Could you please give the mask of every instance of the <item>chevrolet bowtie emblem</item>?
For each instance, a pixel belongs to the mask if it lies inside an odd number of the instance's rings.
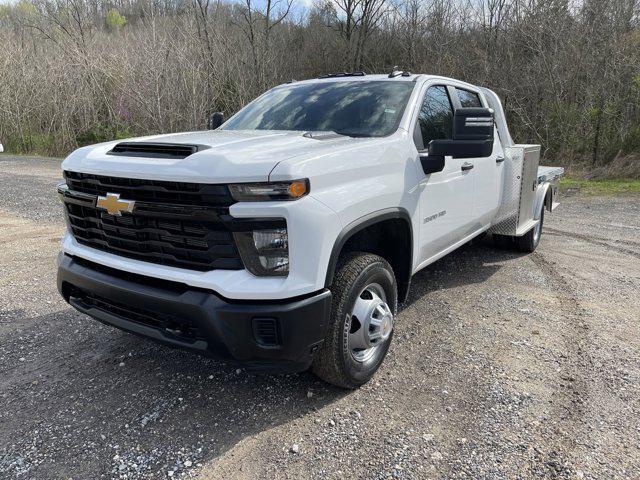
[[[120,199],[120,194],[111,193],[107,193],[106,196],[97,196],[96,206],[99,208],[105,209],[109,214],[119,216],[124,212],[133,212],[135,201],[123,200]]]

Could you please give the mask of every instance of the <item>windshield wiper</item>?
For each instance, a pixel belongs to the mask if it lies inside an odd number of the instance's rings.
[[[304,137],[309,138],[320,140],[324,140],[339,137],[343,135],[333,131],[309,131],[303,134]]]
[[[324,140],[337,137],[344,136],[355,138],[361,138],[372,137],[372,135],[356,132],[348,132],[325,130],[327,131],[309,131],[303,134],[304,137],[311,138],[319,140]]]
[[[372,137],[372,135],[358,132],[338,131],[336,131],[337,134],[347,136],[354,138],[365,138]]]

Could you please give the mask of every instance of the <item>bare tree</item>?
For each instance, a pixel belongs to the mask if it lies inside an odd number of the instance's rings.
[[[63,154],[79,145],[137,134],[202,128],[210,111],[221,110],[231,114],[262,91],[282,82],[339,70],[385,71],[398,64],[413,71],[451,76],[493,88],[503,97],[515,139],[542,143],[546,161],[584,163],[597,170],[627,155],[640,156],[640,16],[638,0],[323,0],[307,10],[292,0],[244,0],[240,3],[223,0],[25,0],[0,6],[0,136],[9,151]],[[118,28],[110,27],[106,17],[110,16],[118,21]]]

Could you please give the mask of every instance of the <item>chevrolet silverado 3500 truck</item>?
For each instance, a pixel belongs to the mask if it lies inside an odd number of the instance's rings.
[[[339,74],[274,87],[213,130],[154,136],[82,147],[68,156],[62,164],[65,182],[57,188],[65,208],[68,227],[59,257],[58,288],[64,299],[79,311],[109,325],[174,346],[226,357],[254,369],[300,371],[310,368],[323,380],[353,389],[370,379],[382,362],[391,343],[398,304],[406,299],[412,274],[487,231],[530,253],[539,243],[545,212],[556,207],[556,184],[562,168],[538,167],[540,146],[513,144],[499,98],[492,91],[452,79],[397,71],[389,75]]]

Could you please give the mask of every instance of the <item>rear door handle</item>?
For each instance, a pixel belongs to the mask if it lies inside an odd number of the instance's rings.
[[[497,162],[495,163],[500,163],[504,162],[505,158],[504,156],[497,156],[495,161]]]
[[[461,169],[463,171],[468,171],[474,168],[474,165],[470,163],[466,162],[462,164]]]

